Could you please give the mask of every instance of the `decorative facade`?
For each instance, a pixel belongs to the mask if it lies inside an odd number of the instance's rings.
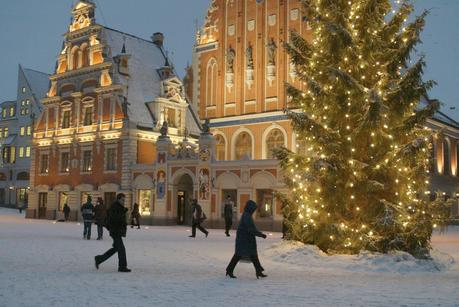
[[[28,203],[28,199],[31,155],[33,127],[39,114],[41,113],[42,106],[40,101],[45,95],[47,91],[49,82],[49,75],[33,70],[25,68],[19,65],[18,74],[18,81],[16,101],[5,102],[0,105],[0,150],[1,154],[0,165],[0,205],[15,207],[26,207]]]

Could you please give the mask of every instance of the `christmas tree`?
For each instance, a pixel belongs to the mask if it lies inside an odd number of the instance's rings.
[[[276,151],[290,193],[279,196],[283,204],[285,221],[288,231],[287,238],[315,245],[327,252],[358,253],[361,249],[382,252],[397,250],[406,251],[417,257],[428,257],[433,228],[443,225],[449,209],[441,200],[430,202],[427,193],[430,163],[432,132],[425,126],[426,122],[439,108],[438,103],[421,104],[420,100],[435,83],[431,81],[422,81],[425,60],[421,57],[412,62],[414,48],[420,41],[420,34],[424,27],[427,11],[409,21],[414,6],[408,2],[391,4],[390,0],[303,0],[305,20],[309,22],[313,32],[313,41],[307,41],[298,33],[292,31],[290,41],[285,47],[303,83],[302,89],[287,84],[287,92],[290,102],[287,112],[301,148],[295,153],[284,148]]]

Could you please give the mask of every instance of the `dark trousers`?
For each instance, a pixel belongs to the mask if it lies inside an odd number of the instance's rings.
[[[103,235],[103,225],[101,224],[97,224],[98,239],[102,239]]]
[[[118,253],[119,268],[126,268],[127,266],[126,251],[121,236],[112,236],[113,242],[113,247],[106,252],[102,255],[101,256],[97,256],[100,263],[102,263],[108,259],[113,255],[116,253]]]
[[[207,235],[208,233],[208,231],[204,228],[203,228],[199,222],[193,222],[192,227],[192,236],[196,236],[196,228],[197,228],[202,232]]]
[[[65,217],[65,221],[68,221],[69,219],[69,213],[65,212],[67,213],[64,213]]]
[[[140,218],[138,217],[132,217],[131,220],[131,228],[135,226],[139,228],[140,228]]]
[[[242,258],[242,257],[236,254],[235,253],[233,257],[231,260],[226,269],[227,272],[233,273],[234,270],[237,264]],[[258,255],[255,254],[250,256],[250,260],[251,260],[254,266],[257,273],[260,273],[265,270],[264,269],[261,265],[260,261],[259,260]]]
[[[229,230],[231,229],[232,225],[232,218],[225,218],[225,233],[228,234],[229,234]]]
[[[86,222],[85,220],[84,225],[84,233],[83,235],[84,237],[89,239],[91,236],[91,234],[92,222]]]

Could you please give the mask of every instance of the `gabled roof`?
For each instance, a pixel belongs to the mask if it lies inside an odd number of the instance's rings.
[[[127,99],[130,104],[128,110],[130,119],[139,125],[149,127],[153,127],[153,119],[145,107],[145,103],[154,101],[160,94],[160,79],[157,73],[157,69],[161,68],[165,61],[165,56],[163,51],[156,45],[152,42],[129,34],[106,27],[104,27],[104,38],[110,48],[110,56],[114,57],[121,54],[124,44],[126,53],[130,56],[129,63],[129,77],[118,74],[118,80],[113,81],[127,86]]]
[[[21,69],[32,92],[36,97],[39,100],[45,97],[49,89],[49,76],[48,74],[31,69],[27,68],[22,68],[22,66],[20,66],[20,70]]]

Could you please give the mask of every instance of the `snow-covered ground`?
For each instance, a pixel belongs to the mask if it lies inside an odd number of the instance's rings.
[[[433,263],[419,262],[404,254],[388,256],[362,254],[358,256],[324,256],[313,247],[281,242],[279,233],[274,233],[265,240],[259,240],[259,254],[269,278],[257,280],[252,266],[241,262],[235,270],[236,280],[225,278],[225,268],[232,255],[234,246],[234,236],[226,238],[221,230],[212,230],[207,240],[199,233],[196,239],[188,238],[189,229],[181,227],[151,227],[138,230],[129,228],[126,241],[128,264],[133,273],[118,273],[116,255],[102,265],[99,271],[94,268],[93,257],[109,248],[112,242],[108,236],[102,241],[87,241],[82,239],[82,226],[75,223],[54,223],[50,221],[26,220],[14,210],[0,209],[0,306],[311,306],[439,306],[459,306],[459,264],[452,259],[459,259],[459,227],[450,228],[447,234],[434,236],[435,259]],[[93,238],[96,230],[93,226]]]

